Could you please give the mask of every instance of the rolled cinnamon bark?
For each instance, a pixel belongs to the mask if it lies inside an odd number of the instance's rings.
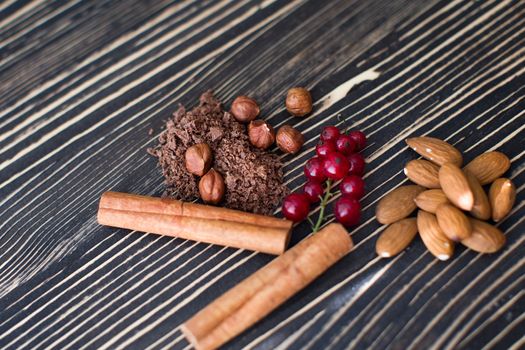
[[[181,216],[186,216],[190,217],[231,221],[267,227],[281,228],[290,230],[293,224],[291,221],[274,217],[255,214],[224,208],[206,205],[185,202],[173,199],[165,198],[160,198],[108,191],[104,193],[101,197],[99,205],[100,208],[112,209]]]
[[[225,246],[246,249],[276,255],[282,254],[287,247],[290,237],[290,229],[267,227],[243,223],[220,220],[199,218],[143,212],[99,208],[97,219],[100,224],[110,226],[158,234]]]
[[[186,337],[196,349],[201,350],[215,349],[229,341],[260,320],[315,279],[350,251],[353,246],[352,240],[346,230],[340,224],[330,224],[324,229],[304,240],[259,270],[231,289],[200,311],[182,325],[181,329]]]

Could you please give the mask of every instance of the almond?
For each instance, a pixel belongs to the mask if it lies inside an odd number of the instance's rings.
[[[482,220],[488,220],[491,216],[491,207],[487,195],[478,180],[473,174],[468,171],[464,171],[468,181],[470,187],[473,193],[474,197],[474,203],[472,208],[469,213],[476,218]]]
[[[431,253],[440,260],[448,260],[453,255],[454,249],[454,242],[447,237],[441,229],[435,215],[419,209],[417,217],[417,227],[424,244]]]
[[[405,165],[404,172],[407,177],[413,182],[424,187],[429,188],[440,188],[440,186],[438,174],[439,170],[439,166],[426,160],[413,160],[409,162]]]
[[[496,222],[500,221],[504,217],[510,212],[515,201],[516,195],[516,189],[514,185],[510,179],[504,178],[499,178],[494,181],[491,186],[489,192],[489,196],[490,204],[492,208],[492,219]]]
[[[414,137],[406,140],[407,145],[423,157],[439,165],[442,165],[446,163],[450,163],[461,166],[463,160],[460,152],[453,146],[446,142],[436,138],[428,137]]]
[[[447,237],[454,241],[459,241],[468,237],[471,235],[472,228],[469,220],[465,214],[454,206],[450,204],[442,204],[437,208],[436,215],[437,220],[440,227]]]
[[[510,160],[505,154],[495,151],[490,151],[482,154],[478,156],[465,166],[464,169],[472,173],[479,181],[483,185],[491,183],[505,173],[510,168]]]
[[[447,198],[444,192],[440,189],[434,189],[430,190],[424,191],[417,195],[415,199],[416,206],[421,209],[428,212],[435,214],[438,206],[445,203],[450,203]]]
[[[476,219],[470,218],[472,228],[472,232],[471,236],[461,241],[462,244],[471,249],[477,252],[484,253],[492,253],[496,252],[502,248],[506,241],[506,236],[496,227],[487,223]]]
[[[464,210],[469,211],[473,208],[474,202],[474,196],[467,179],[462,170],[457,166],[451,163],[446,163],[439,169],[439,178],[442,190],[450,201],[459,208]]]
[[[389,224],[405,218],[413,212],[416,208],[414,200],[417,195],[425,189],[423,187],[416,185],[409,185],[405,186],[402,186],[395,189],[383,197],[379,202],[376,208],[376,217],[379,222],[383,224]]]
[[[396,222],[388,226],[379,237],[376,243],[376,251],[379,256],[384,257],[391,257],[396,255],[406,248],[412,241],[417,233],[417,224],[415,218],[408,218]]]

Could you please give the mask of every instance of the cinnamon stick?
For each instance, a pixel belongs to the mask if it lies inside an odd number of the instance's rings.
[[[288,245],[290,234],[290,229],[271,227],[266,227],[239,222],[184,216],[160,214],[156,213],[99,208],[97,219],[100,224],[110,226],[158,234],[226,246],[251,250],[276,255],[283,253]]]
[[[203,309],[182,325],[181,329],[186,337],[196,349],[203,350],[214,349],[224,344],[260,320],[315,279],[350,251],[353,246],[352,240],[346,230],[340,224],[330,224],[324,229],[304,240],[256,272],[228,291]]]
[[[280,228],[290,230],[293,223],[288,220],[267,216],[249,213],[241,211],[218,207],[206,205],[185,202],[173,199],[151,197],[110,191],[104,193],[101,197],[99,207],[102,208],[141,212],[162,214],[221,220],[238,222],[267,227]]]

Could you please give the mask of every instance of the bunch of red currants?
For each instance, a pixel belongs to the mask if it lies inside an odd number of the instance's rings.
[[[316,223],[310,220],[314,233],[318,230],[323,223],[325,209],[331,196],[338,193],[332,193],[334,182],[340,180],[339,189],[341,196],[335,203],[334,212],[336,220],[346,226],[356,225],[360,221],[361,209],[359,199],[364,195],[365,187],[363,177],[365,166],[365,160],[359,152],[366,146],[366,137],[362,131],[351,131],[343,134],[336,126],[326,126],[320,136],[320,141],[316,147],[316,156],[307,161],[304,168],[304,172],[307,180],[302,193],[292,193],[285,197],[282,207],[282,211],[285,217],[291,221],[298,222],[307,218],[309,213],[311,204],[320,202],[320,208],[319,217]]]

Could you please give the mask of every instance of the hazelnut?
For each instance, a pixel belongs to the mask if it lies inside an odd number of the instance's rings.
[[[231,108],[231,112],[237,121],[242,122],[249,122],[255,119],[259,114],[260,110],[258,105],[256,101],[249,97],[245,96],[238,96],[233,102]]]
[[[284,152],[293,154],[299,151],[304,143],[304,138],[301,132],[288,125],[283,125],[278,131],[276,137],[277,144],[280,149]]]
[[[222,199],[224,195],[225,191],[225,186],[223,178],[220,173],[219,173],[212,168],[200,179],[199,184],[199,191],[201,198],[204,202],[214,204],[218,204]]]
[[[275,139],[275,132],[272,126],[262,120],[255,120],[250,122],[248,126],[248,132],[250,143],[254,146],[260,149],[266,149],[274,143]]]
[[[312,98],[308,90],[304,88],[300,87],[294,87],[288,91],[285,104],[288,112],[295,116],[304,116],[312,111]]]
[[[210,168],[212,163],[212,152],[210,148],[207,144],[203,143],[199,143],[192,146],[187,149],[185,153],[185,165],[187,170],[192,174],[199,176],[206,174]]]

